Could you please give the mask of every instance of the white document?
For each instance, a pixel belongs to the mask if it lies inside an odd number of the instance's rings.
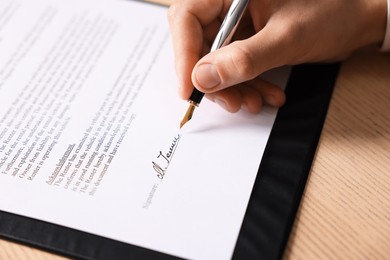
[[[179,133],[179,124],[188,103],[179,99],[168,25],[166,19],[166,8],[141,2],[113,1],[2,0],[0,4],[0,195],[0,210],[38,219],[181,257],[195,259],[229,259],[232,255],[259,166],[277,111],[266,107],[259,116],[243,112],[229,114],[205,98],[192,119]],[[289,74],[289,69],[271,72],[270,79],[284,87]]]

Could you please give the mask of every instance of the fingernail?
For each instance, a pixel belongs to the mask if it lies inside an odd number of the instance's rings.
[[[216,86],[222,83],[215,65],[211,64],[201,64],[196,70],[196,80],[199,85],[200,86],[204,88],[211,88]]]
[[[178,91],[179,96],[184,99],[186,99],[185,95],[185,91],[183,87],[179,86]]]
[[[225,102],[226,101],[224,101],[220,99],[215,99],[215,103],[216,103],[224,109],[227,110],[227,106]]]

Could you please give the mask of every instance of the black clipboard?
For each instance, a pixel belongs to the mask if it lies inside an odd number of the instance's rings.
[[[233,259],[281,259],[283,255],[302,195],[322,129],[340,64],[312,64],[298,65],[293,67],[286,89],[287,102],[278,112],[274,125],[263,156],[245,216],[233,255]],[[82,259],[178,259],[173,256],[76,230],[34,219],[0,211],[0,237],[5,239],[35,247],[51,252],[73,258]]]

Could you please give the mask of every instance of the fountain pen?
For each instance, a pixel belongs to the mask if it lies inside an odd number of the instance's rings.
[[[233,0],[232,4],[229,9],[228,12],[223,21],[218,32],[210,50],[211,52],[220,48],[228,44],[231,40],[234,34],[248,4],[249,0]],[[204,95],[205,94],[195,88],[194,89],[188,101],[189,103],[188,109],[186,111],[183,118],[180,123],[180,129],[191,119],[195,109],[200,103]]]

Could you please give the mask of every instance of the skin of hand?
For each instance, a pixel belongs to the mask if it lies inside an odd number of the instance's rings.
[[[217,103],[231,113],[243,109],[257,114],[265,104],[277,107],[283,106],[285,100],[284,92],[278,87],[259,78],[260,74],[275,67],[312,62],[329,62],[343,59],[359,48],[376,44],[380,46],[385,34],[387,14],[387,0],[381,0],[251,0],[237,30],[232,43],[211,53],[208,53],[215,36],[233,0],[178,0],[171,5],[168,11],[168,18],[170,26],[175,57],[175,65],[180,87],[180,96],[184,99],[188,99],[194,87],[205,93],[207,98]]]

